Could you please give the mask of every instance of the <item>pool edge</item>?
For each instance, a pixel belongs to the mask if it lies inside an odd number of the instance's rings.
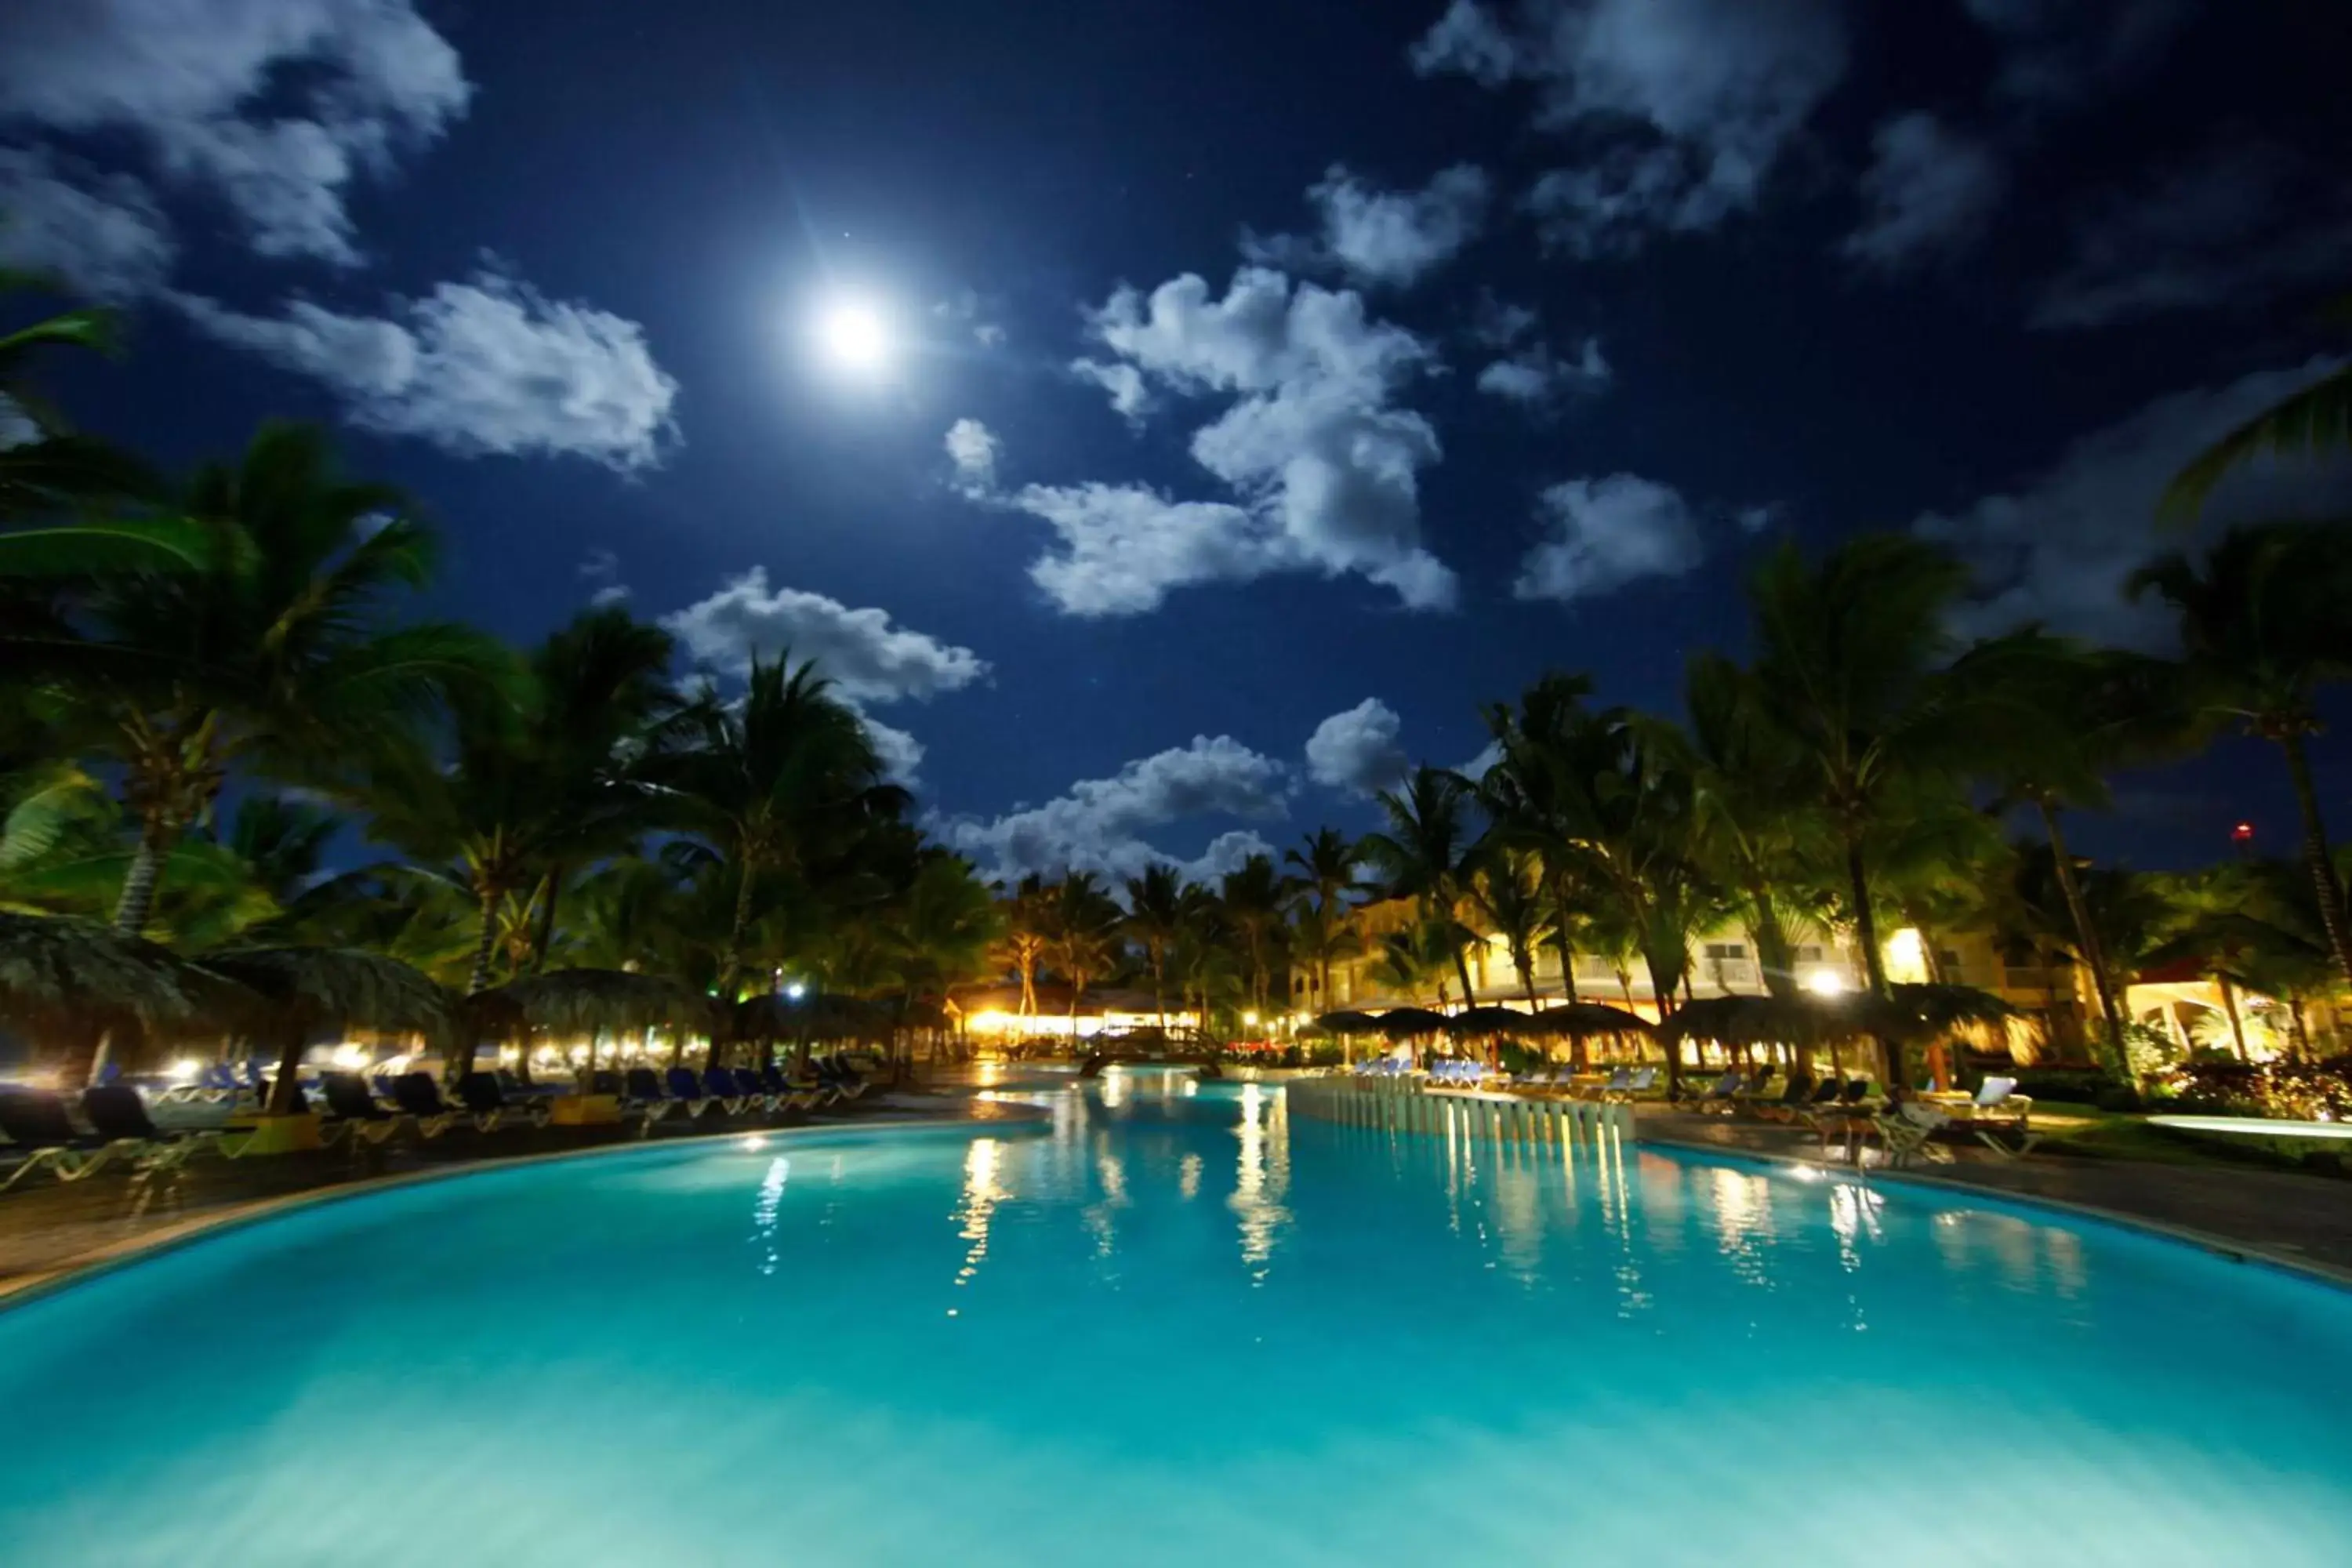
[[[1868,1186],[1875,1183],[1906,1186],[1946,1195],[1955,1194],[2084,1218],[2190,1246],[2231,1262],[2270,1268],[2352,1292],[2352,1269],[2219,1234],[2097,1205],[1985,1186],[1920,1172],[1890,1172],[1834,1166],[1796,1156],[1662,1136],[1638,1135],[1635,1142],[1729,1160],[1816,1172],[1827,1179]]]
[[[783,1139],[846,1131],[950,1131],[995,1125],[1034,1127],[1051,1123],[1046,1112],[1006,1114],[1001,1111],[983,1118],[968,1112],[805,1124],[788,1127],[738,1129],[647,1141],[616,1142],[588,1149],[564,1150],[396,1173],[260,1199],[195,1216],[75,1255],[55,1268],[0,1280],[0,1314],[56,1292],[209,1237],[215,1233],[251,1225],[291,1212],[419,1184],[571,1161],[583,1161],[705,1142],[723,1142],[751,1135]]]

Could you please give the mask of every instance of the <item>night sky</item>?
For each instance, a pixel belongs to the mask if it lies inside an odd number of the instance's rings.
[[[1966,553],[1985,587],[1962,630],[2024,621],[2161,648],[2164,623],[2119,601],[2121,576],[2157,548],[2153,497],[2198,445],[2326,367],[2345,339],[2317,310],[2352,281],[2351,23],[2338,0],[1457,0],[741,3],[443,4],[433,0],[67,0],[0,11],[0,255],[68,272],[131,312],[131,358],[59,374],[53,390],[79,421],[176,465],[232,450],[268,415],[336,421],[354,468],[409,489],[447,533],[452,564],[435,607],[530,640],[603,595],[673,625],[698,659],[728,672],[754,647],[818,655],[877,724],[939,831],[992,871],[1088,865],[1124,874],[1160,854],[1208,871],[1326,821],[1370,826],[1369,791],[1410,760],[1467,765],[1485,744],[1478,711],[1549,667],[1591,669],[1604,699],[1672,709],[1687,649],[1740,644],[1745,563],[1775,541],[1916,528]],[[2190,767],[2123,782],[2120,811],[2078,830],[2085,847],[2158,867],[2217,855],[2240,816],[2284,848],[2294,826],[2275,760],[2241,742]],[[2342,466],[2285,468],[2225,487],[2210,520],[2344,510],[2352,484]],[[880,315],[893,342],[879,366],[840,363],[816,324],[846,300]],[[2338,735],[2325,742],[2323,784],[2341,821],[2352,779]]]

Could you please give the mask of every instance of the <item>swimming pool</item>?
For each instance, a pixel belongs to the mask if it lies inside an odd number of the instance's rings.
[[[1085,1563],[2344,1564],[2352,1545],[2352,1294],[2094,1223],[1630,1147],[1532,1149],[1343,1127],[1289,1116],[1279,1090],[1137,1072],[1050,1094],[1051,1123],[1029,1131],[933,1128],[708,1142],[502,1170],[320,1205],[200,1242],[0,1313],[0,1560],[32,1564]]]

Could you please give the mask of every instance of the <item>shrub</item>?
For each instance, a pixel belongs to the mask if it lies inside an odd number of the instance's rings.
[[[2256,1065],[2235,1060],[2196,1059],[2174,1069],[2166,1079],[2166,1086],[2182,1109],[2203,1113],[2258,1116],[2286,1120],[2352,1120],[2352,1054],[2316,1062],[2280,1061]]]
[[[2017,1091],[2037,1100],[2079,1104],[2097,1104],[2100,1096],[2123,1088],[2112,1075],[2095,1068],[2021,1068],[2007,1075],[2017,1079]]]

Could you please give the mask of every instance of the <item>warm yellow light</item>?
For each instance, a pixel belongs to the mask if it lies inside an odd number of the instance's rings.
[[[1805,977],[1801,983],[1804,988],[1820,995],[1832,995],[1841,994],[1848,988],[1845,977],[1832,970],[1820,970]]]
[[[1927,980],[1927,953],[1923,933],[1916,928],[1904,928],[1892,934],[1883,945],[1883,957],[1888,979],[1897,984],[1921,984]]]
[[[1257,1026],[1260,1021],[1259,1015],[1255,1011],[1246,1011],[1242,1017],[1245,1026],[1252,1027]]]
[[[369,1054],[366,1048],[355,1043],[347,1042],[335,1048],[331,1054],[331,1060],[337,1068],[347,1070],[358,1068],[365,1065],[369,1059]]]

